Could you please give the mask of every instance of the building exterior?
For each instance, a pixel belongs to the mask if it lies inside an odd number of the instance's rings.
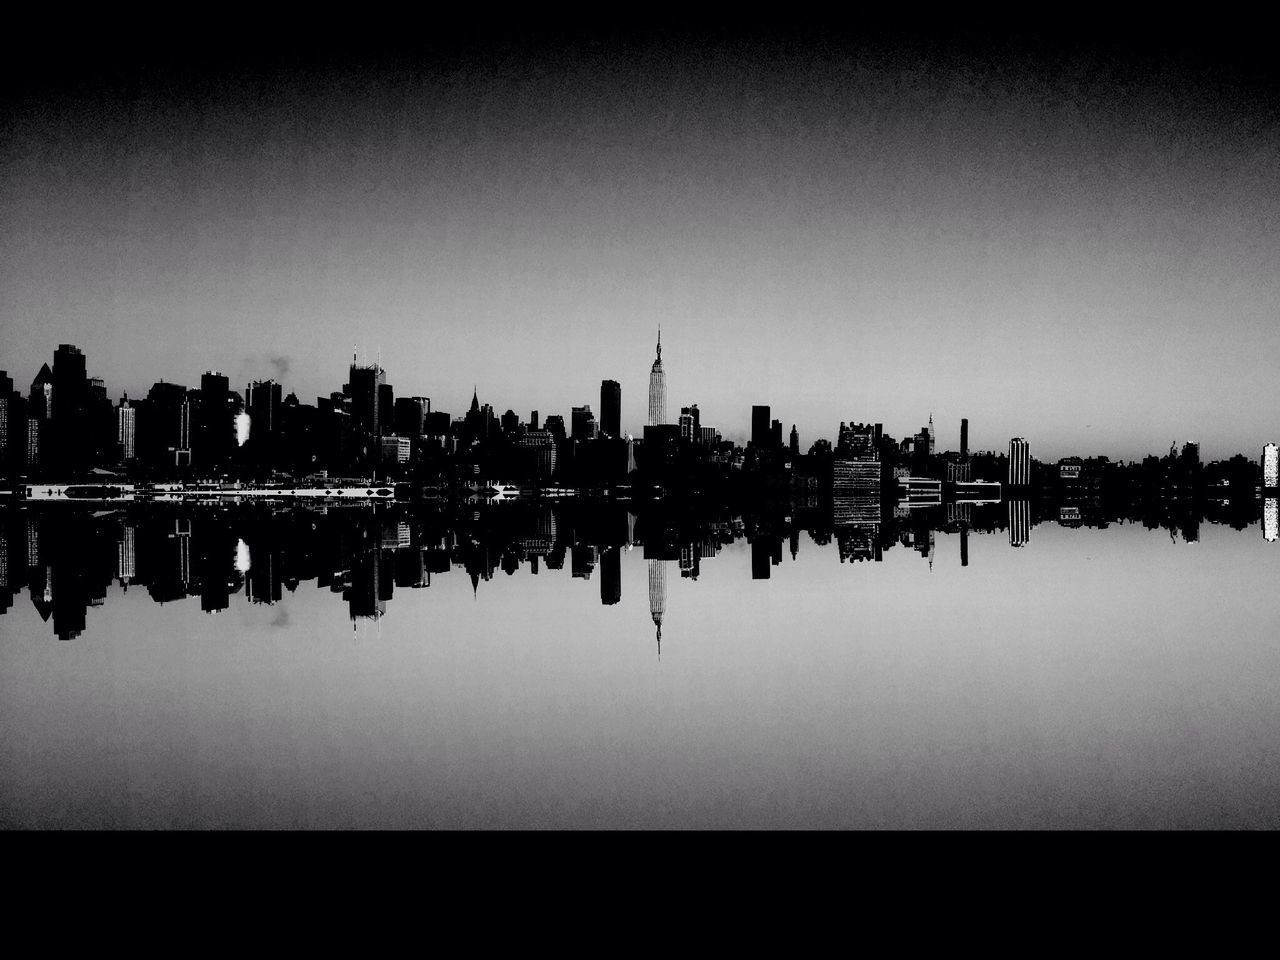
[[[557,461],[557,450],[556,439],[551,432],[530,430],[514,440],[514,447],[521,452],[525,462],[525,468],[540,480],[550,479],[555,472]]]
[[[1275,443],[1268,443],[1264,448],[1262,457],[1263,469],[1263,483],[1265,487],[1275,489],[1280,483],[1280,450]]]
[[[395,400],[393,417],[395,434],[402,437],[419,438],[424,435],[424,426],[427,415],[430,411],[430,399],[423,397],[402,397]]]
[[[771,440],[771,433],[770,420],[771,408],[767,405],[752,405],[750,443],[758,449],[763,449],[768,447]]]
[[[649,387],[649,425],[654,426],[666,423],[666,394],[665,375],[661,355],[661,341],[659,328],[656,350],[656,358],[652,366]]]
[[[1023,438],[1014,438],[1010,440],[1009,457],[1009,467],[1008,482],[1011,487],[1025,487],[1030,485],[1030,466],[1029,443]]]
[[[597,435],[597,423],[589,405],[578,407],[573,407],[571,413],[571,435],[573,440],[587,440],[594,439]]]
[[[700,413],[696,404],[682,408],[678,422],[680,436],[682,440],[692,443],[701,443],[701,435]]]
[[[357,365],[354,355],[349,372],[349,381],[343,392],[350,398],[352,422],[356,428],[370,435],[380,435],[382,426],[382,412],[380,408],[382,393],[381,389],[386,383],[386,374],[379,364],[365,365]],[[391,417],[391,411],[387,410],[387,417]]]
[[[799,437],[797,428],[794,423],[789,434],[789,452],[794,457],[799,456],[800,452],[799,445]]]
[[[380,442],[382,459],[383,463],[397,463],[401,464],[407,462],[410,456],[411,442],[408,437],[382,436]]]
[[[136,459],[136,420],[137,410],[125,394],[120,401],[116,411],[116,418],[118,455],[121,462],[128,463]]]
[[[608,437],[617,438],[621,436],[620,418],[621,410],[621,388],[619,382],[612,380],[603,380],[601,384],[600,403],[600,422],[599,429],[600,433]]]
[[[271,379],[264,381],[256,381],[248,384],[245,396],[245,406],[250,418],[250,436],[257,441],[276,436],[281,428],[282,386]]]

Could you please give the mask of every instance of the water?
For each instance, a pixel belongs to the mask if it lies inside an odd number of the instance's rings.
[[[5,513],[3,555],[8,610],[0,618],[0,823],[13,827],[1268,827],[1280,826],[1280,619],[1274,609],[1280,546],[1263,538],[1260,504],[1218,522],[1081,526],[1035,506],[1025,545],[1004,504],[978,509],[962,524],[929,510],[871,527],[836,527],[790,515],[692,517],[562,505],[554,512],[518,506],[454,513],[352,508],[319,513],[181,508],[91,513],[67,505]]]

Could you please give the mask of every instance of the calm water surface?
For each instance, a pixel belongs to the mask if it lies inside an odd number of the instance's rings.
[[[126,589],[119,578],[124,527],[119,517],[45,523],[36,551],[19,535],[5,545],[10,576],[27,559],[46,572],[24,582],[0,620],[0,822],[14,827],[1280,827],[1280,544],[1265,541],[1259,526],[1202,525],[1196,543],[1130,523],[1092,530],[1039,522],[1019,549],[1002,530],[969,533],[965,567],[956,531],[937,530],[931,550],[899,544],[878,562],[842,562],[836,541],[819,545],[807,531],[768,549],[768,579],[761,579],[761,549],[741,538],[701,552],[696,579],[667,548],[571,549],[559,570],[521,562],[471,575],[455,562],[426,576],[404,573],[403,557],[422,558],[416,530],[385,522],[352,534],[321,576],[292,578],[303,562],[253,545],[263,525],[250,517],[221,520],[202,545],[172,517],[137,523],[126,566],[138,578]],[[94,555],[117,568],[68,641],[54,635],[58,593],[84,571],[56,558]],[[198,595],[182,597],[211,555],[227,570],[225,610]],[[602,604],[602,582],[614,562],[621,599]]]

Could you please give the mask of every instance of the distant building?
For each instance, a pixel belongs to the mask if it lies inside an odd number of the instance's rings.
[[[589,405],[578,407],[573,407],[571,413],[572,439],[577,440],[585,440],[594,439],[597,435],[597,426],[595,418]]]
[[[772,409],[767,405],[753,405],[751,419],[751,444],[758,449],[763,449],[769,446],[771,439],[770,415]]]
[[[394,400],[393,426],[397,436],[412,438],[421,438],[424,434],[424,425],[430,409],[430,399],[423,397],[402,397]]]
[[[557,462],[557,447],[555,437],[548,431],[529,430],[514,440],[514,447],[524,459],[524,468],[541,480],[550,479],[554,474]]]
[[[621,388],[619,382],[612,380],[603,380],[601,384],[600,401],[600,420],[599,429],[600,433],[608,437],[617,438],[621,436],[620,416],[621,412]]]
[[[1264,448],[1262,457],[1263,471],[1263,483],[1265,487],[1275,489],[1280,483],[1280,450],[1275,443],[1268,443]]]
[[[797,457],[800,453],[798,432],[795,424],[792,425],[789,437],[789,451],[792,457]]]
[[[137,410],[125,394],[121,399],[116,411],[117,431],[117,441],[120,461],[127,463],[133,461],[136,457],[136,418]]]
[[[678,422],[680,439],[692,443],[701,443],[701,435],[700,413],[696,404],[682,408]]]
[[[256,443],[277,436],[281,428],[282,385],[273,380],[250,382],[247,386],[245,396],[245,406],[250,418],[250,434]]]
[[[381,433],[383,416],[380,408],[381,388],[386,382],[385,371],[377,364],[364,366],[356,364],[354,355],[349,372],[349,381],[343,391],[351,400],[351,413],[353,425],[368,434],[377,435]],[[391,411],[387,410],[386,417],[391,417]]]
[[[409,460],[411,448],[411,442],[408,437],[388,436],[381,437],[381,454],[383,463],[404,463]]]
[[[660,425],[666,423],[666,397],[665,374],[662,363],[660,330],[659,328],[656,350],[656,358],[652,366],[651,371],[649,390],[649,425]]]
[[[1010,440],[1008,482],[1011,487],[1025,487],[1030,485],[1030,466],[1029,443],[1023,438],[1014,438]]]

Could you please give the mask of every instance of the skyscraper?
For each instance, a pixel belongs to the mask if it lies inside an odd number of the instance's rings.
[[[696,404],[686,407],[682,407],[678,422],[680,437],[684,440],[693,443],[701,443],[701,434],[700,413]]]
[[[250,418],[250,437],[257,440],[268,437],[274,437],[280,430],[282,391],[281,385],[273,380],[249,382],[245,396],[245,405]]]
[[[789,448],[790,454],[794,457],[798,456],[800,452],[799,447],[799,438],[797,428],[793,423],[789,437]]]
[[[573,440],[587,440],[594,439],[597,434],[597,423],[589,405],[585,405],[581,407],[573,407],[571,411],[571,433]]]
[[[118,455],[120,460],[127,463],[135,459],[136,455],[136,409],[125,393],[120,401],[116,411]]]
[[[1262,460],[1263,464],[1263,482],[1265,488],[1276,488],[1280,483],[1280,450],[1275,443],[1269,443],[1264,447]]]
[[[968,457],[968,432],[969,422],[967,418],[962,418],[961,423],[960,452],[962,457]]]
[[[654,426],[666,423],[666,399],[665,374],[662,366],[660,332],[659,328],[656,350],[656,358],[652,366],[649,389],[649,425]]]
[[[768,405],[753,405],[751,423],[751,443],[758,449],[766,448],[769,444],[771,437],[770,416],[771,410]]]
[[[1029,444],[1024,438],[1014,438],[1010,440],[1009,457],[1009,469],[1008,482],[1011,487],[1024,487],[1030,485],[1030,467]]]
[[[599,428],[601,433],[609,437],[616,438],[621,436],[620,421],[621,389],[619,382],[612,380],[603,380],[601,385],[600,402],[600,421]]]
[[[656,638],[659,659],[661,651],[661,630],[665,612],[666,589],[665,560],[651,559],[649,563],[648,580],[651,618],[656,628]]]
[[[381,388],[386,382],[384,370],[377,364],[363,366],[357,365],[354,355],[349,374],[349,381],[344,391],[351,400],[351,413],[353,425],[367,434],[379,435],[382,424],[382,411],[380,410]],[[388,409],[385,416],[390,417],[393,413]]]

